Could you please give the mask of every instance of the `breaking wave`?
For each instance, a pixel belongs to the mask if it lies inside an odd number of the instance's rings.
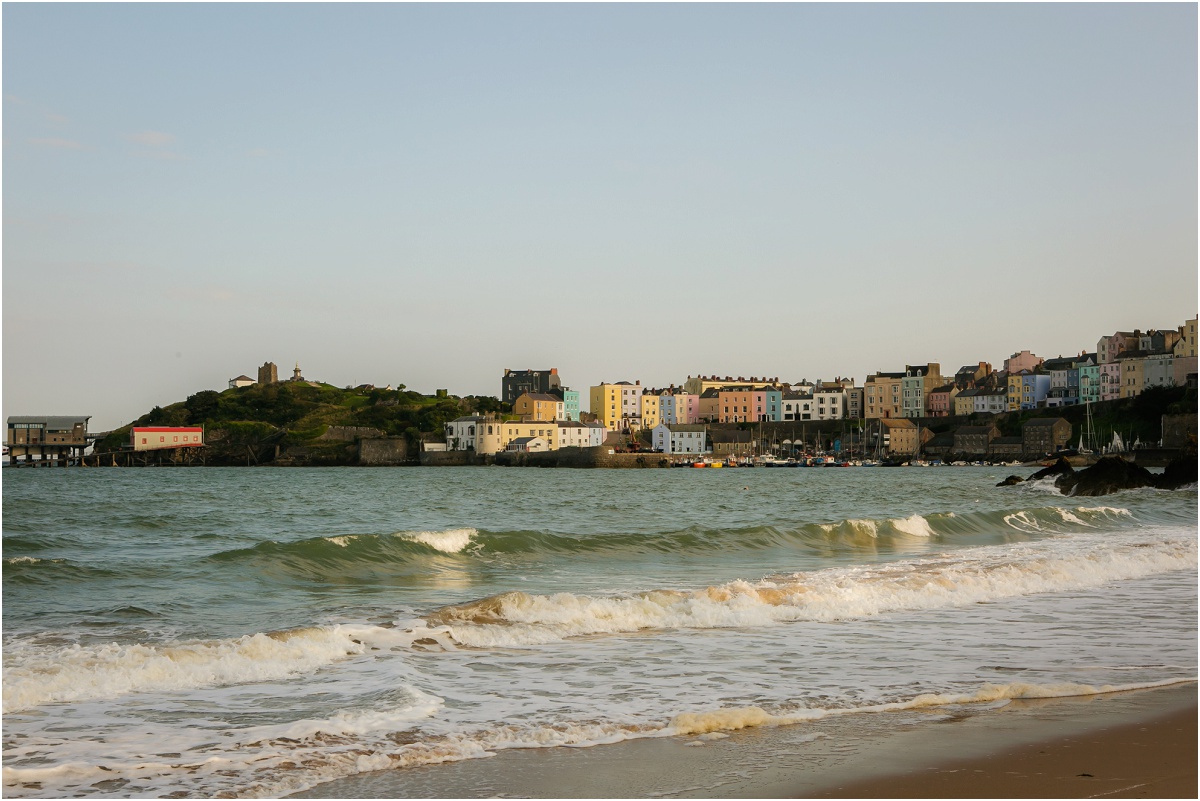
[[[1055,540],[979,548],[953,555],[771,577],[755,582],[741,580],[695,590],[660,589],[631,595],[595,596],[566,593],[543,595],[512,591],[470,603],[444,607],[425,617],[425,638],[443,648],[525,646],[581,636],[651,630],[761,626],[794,621],[828,622],[901,611],[947,608],[1039,593],[1075,590],[1166,572],[1196,568],[1197,549],[1194,538],[1167,534],[1148,542],[1141,537]]]
[[[377,627],[337,625],[252,634],[232,639],[161,644],[108,644],[54,648],[38,647],[15,642],[6,643],[4,657],[3,712],[8,713],[47,704],[116,697],[134,692],[180,690],[277,679],[308,672],[365,652],[374,643],[386,642],[391,630]]]

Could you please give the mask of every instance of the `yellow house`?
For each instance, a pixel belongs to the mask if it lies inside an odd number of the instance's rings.
[[[610,431],[636,430],[641,427],[642,415],[642,387],[639,381],[632,383],[623,381],[614,383],[603,383],[597,386],[592,386],[589,393],[590,411]]]
[[[523,393],[514,403],[513,412],[526,421],[552,421],[565,419],[563,399],[551,394],[533,393]]]
[[[1007,411],[1013,411],[1021,409],[1023,386],[1023,375],[1028,371],[1021,371],[1016,373],[1012,373],[1007,376]]]
[[[641,404],[640,412],[641,416],[641,424],[643,428],[652,429],[658,426],[662,419],[662,399],[659,393],[643,393],[640,400]]]

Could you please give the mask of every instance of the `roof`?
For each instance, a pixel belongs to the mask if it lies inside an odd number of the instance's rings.
[[[546,401],[558,403],[563,402],[562,398],[556,395],[545,393],[527,393],[522,394],[520,397],[524,397],[528,396],[531,400],[547,402]]]
[[[915,425],[911,420],[899,418],[882,418],[879,422],[890,429],[893,428],[903,428],[916,429]]]
[[[901,379],[907,376],[903,373],[892,373],[878,372],[875,374],[867,377],[866,381],[871,382],[880,379]]]
[[[958,395],[959,398],[976,396],[982,392],[980,389],[969,388],[960,392]]]
[[[1063,417],[1055,417],[1053,418],[1034,418],[1025,422],[1023,427],[1040,427],[1053,426],[1060,422],[1067,422]]]
[[[479,415],[466,415],[450,421],[451,423],[468,422],[481,422],[485,420],[485,418]]]
[[[91,416],[8,416],[8,426],[19,424],[43,424],[47,430],[68,430],[81,423],[86,427],[87,422]]]
[[[536,440],[540,440],[545,441],[544,437],[537,436],[533,437],[522,437],[516,438],[510,441],[510,444],[527,445]]]
[[[257,383],[255,379],[243,374],[231,380],[238,381],[249,381]]]
[[[929,394],[946,392],[947,393],[953,391],[957,387],[952,383],[935,388],[931,390]]]
[[[672,432],[702,432],[707,430],[707,426],[700,424],[674,424],[668,425],[668,429]]]

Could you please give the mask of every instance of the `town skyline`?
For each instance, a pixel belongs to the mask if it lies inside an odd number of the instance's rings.
[[[1092,332],[1173,327],[1195,315],[1197,288],[1196,7],[1187,5],[392,6],[14,4],[4,6],[4,414],[90,414],[104,430],[273,361],[335,385],[404,383],[417,392],[496,395],[498,369],[557,367],[574,388],[627,379],[661,387],[699,373],[832,379],[936,361],[952,368],[1026,349],[1050,359],[1093,348]]]

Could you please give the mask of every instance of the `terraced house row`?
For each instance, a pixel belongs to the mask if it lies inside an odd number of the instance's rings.
[[[1025,349],[1012,354],[998,371],[982,360],[946,375],[937,361],[903,366],[903,370],[873,373],[859,387],[852,378],[787,382],[778,377],[691,375],[679,386],[646,388],[640,380],[604,382],[589,388],[589,422],[583,422],[579,393],[563,386],[557,369],[503,371],[501,398],[512,404],[514,420],[478,415],[462,417],[445,426],[449,448],[486,452],[587,447],[603,444],[609,432],[627,434],[668,426],[662,437],[677,433],[682,447],[695,447],[697,429],[682,428],[708,423],[835,421],[846,419],[904,420],[1047,408],[1133,397],[1150,387],[1196,384],[1196,317],[1174,329],[1119,331],[1099,338],[1094,351],[1083,351],[1075,356],[1045,359]]]

